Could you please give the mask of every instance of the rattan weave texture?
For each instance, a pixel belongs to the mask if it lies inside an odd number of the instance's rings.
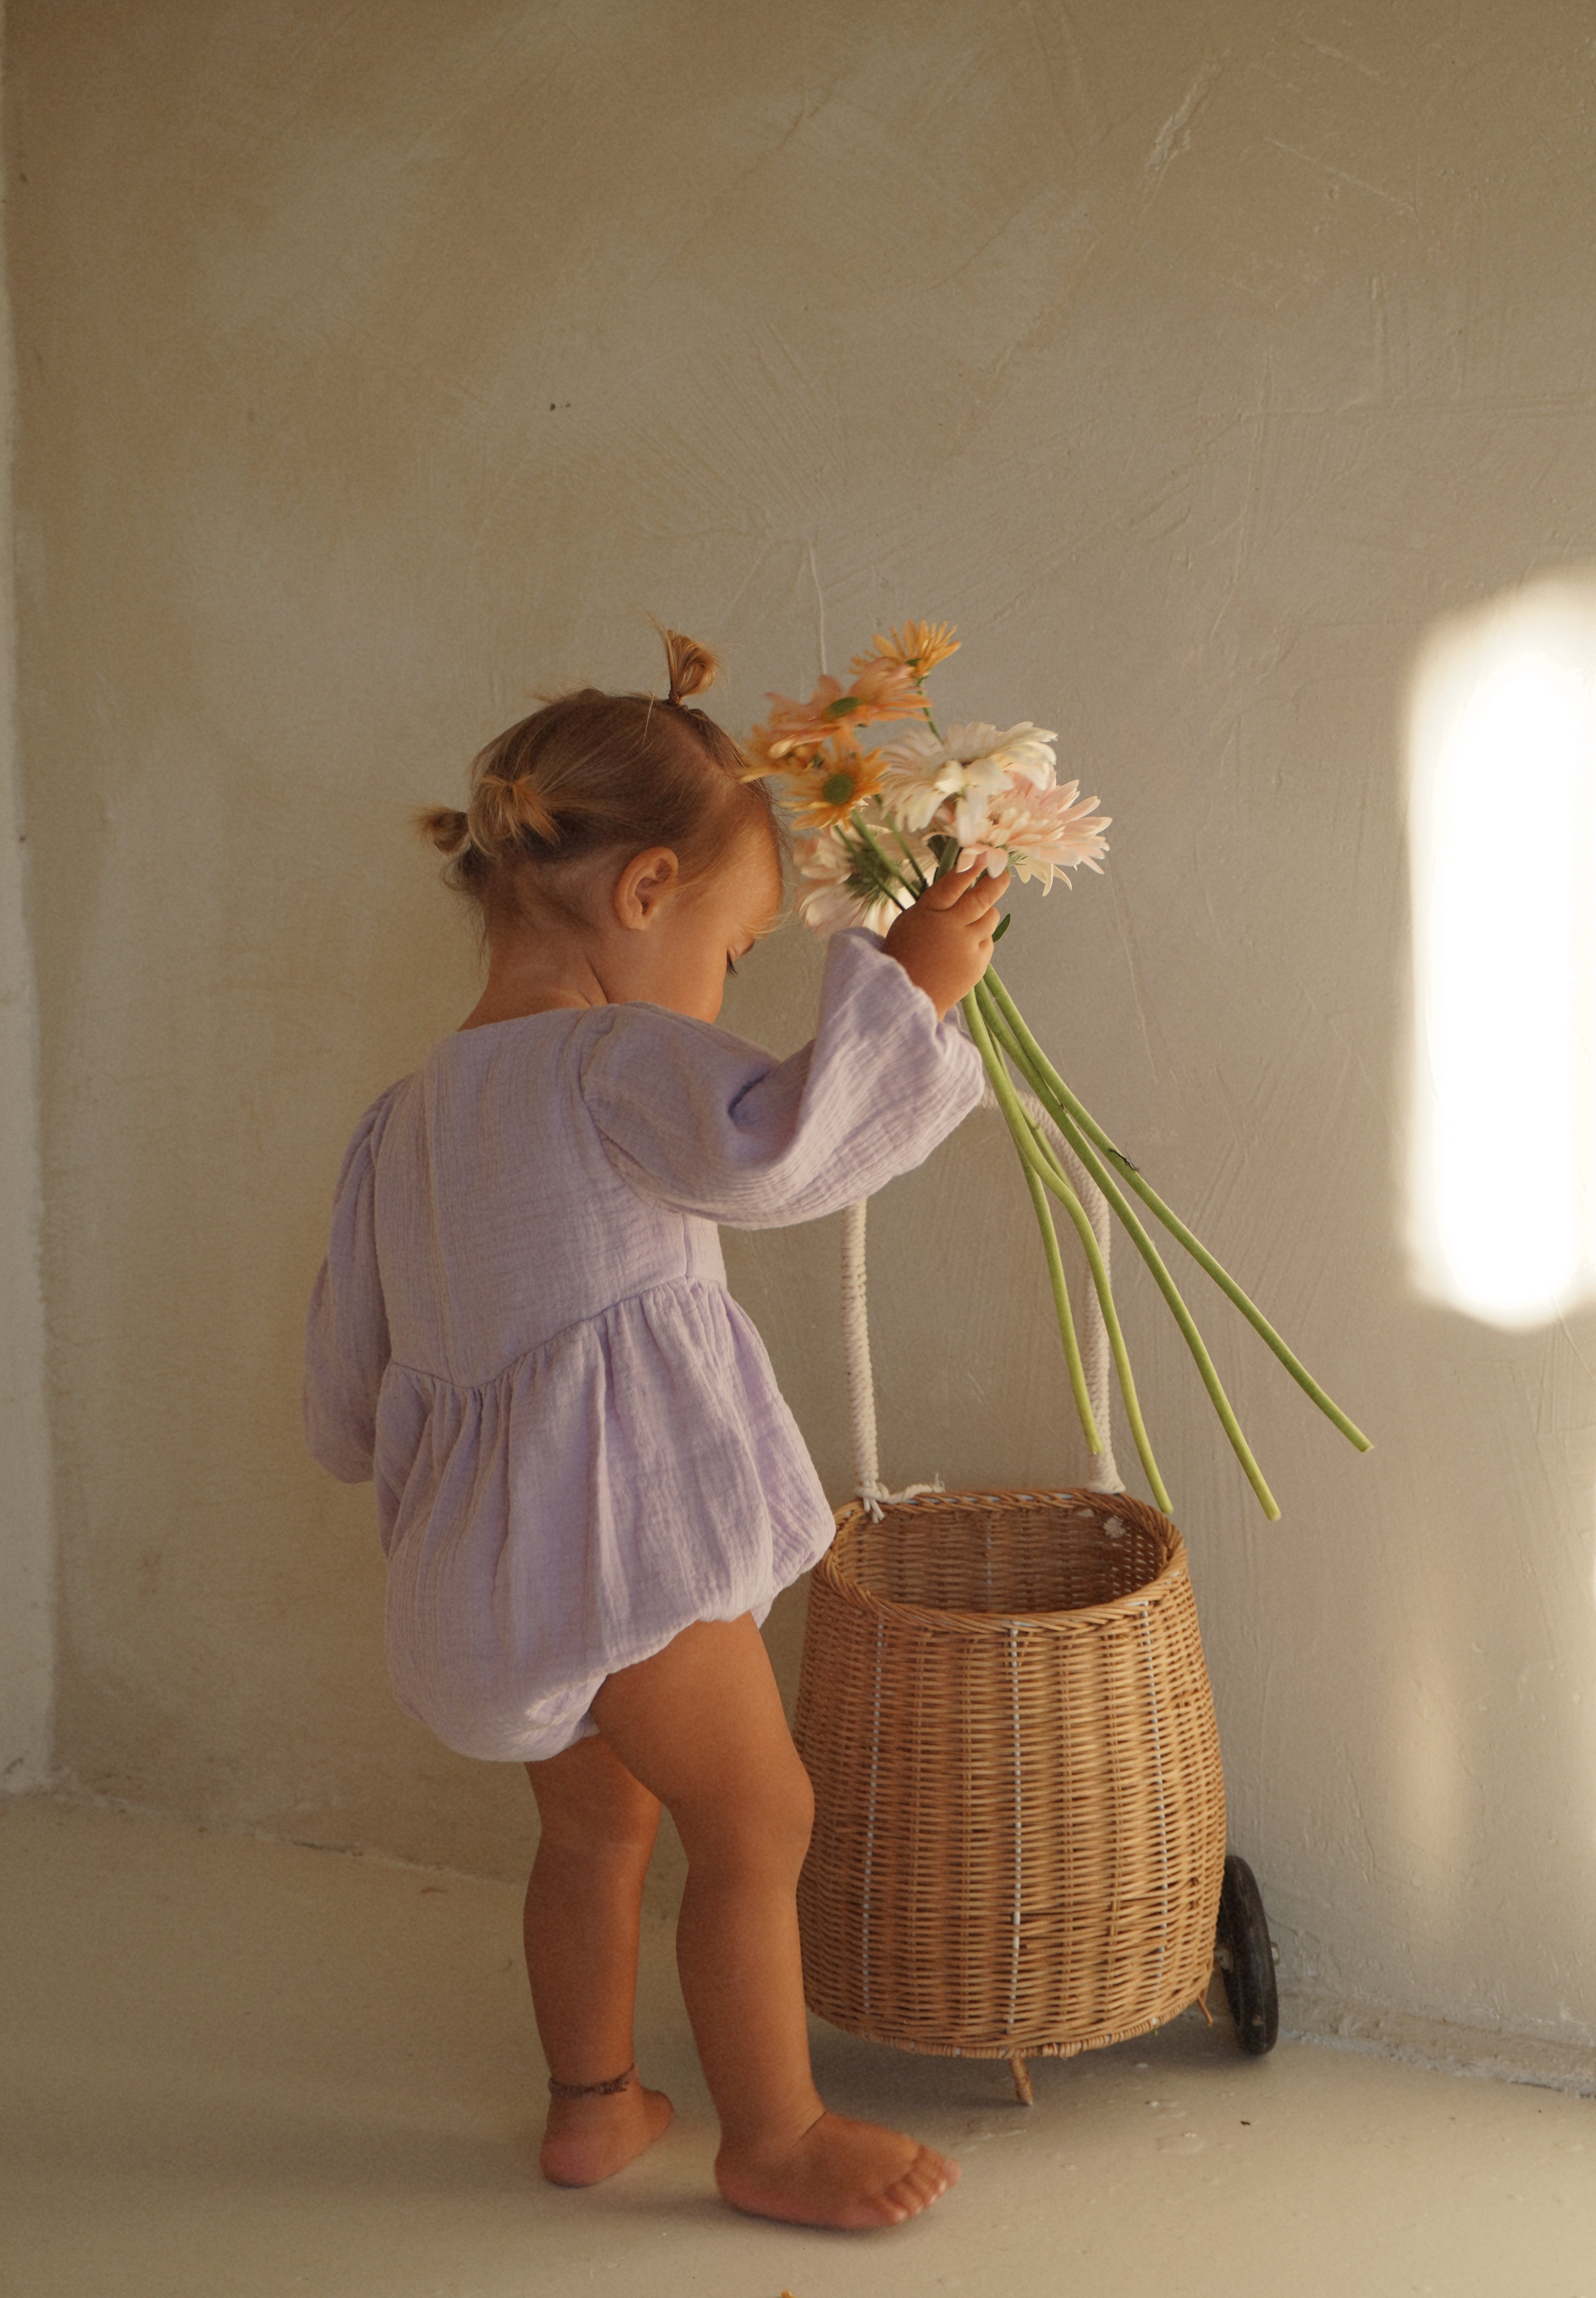
[[[1225,1848],[1224,1795],[1217,1732],[1182,1538],[1170,1519],[1126,1494],[1077,1492],[935,1494],[889,1506],[879,1524],[856,1507],[839,1512],[836,1543],[814,1573],[795,1735],[816,1790],[816,1828],[798,1891],[809,2006],[839,2028],[907,2049],[978,2056],[1064,2055],[1150,2030],[1203,1994],[1211,1967]]]

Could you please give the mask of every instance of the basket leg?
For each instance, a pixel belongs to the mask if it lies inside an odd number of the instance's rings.
[[[1021,2054],[1012,2054],[1009,2058],[1018,2104],[1029,2107],[1033,2104],[1033,2092],[1025,2058]]]

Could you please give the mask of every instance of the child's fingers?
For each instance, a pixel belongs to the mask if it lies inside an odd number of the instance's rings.
[[[1009,874],[1006,871],[997,877],[980,876],[968,889],[963,900],[966,906],[978,913],[994,907],[1008,889],[1011,881]]]
[[[969,888],[955,907],[954,915],[957,922],[980,931],[988,930],[994,922],[994,913],[1011,882],[1007,873],[996,879],[980,877]]]
[[[919,898],[919,905],[943,912],[962,905],[967,914],[978,914],[992,906],[1007,889],[1011,879],[1006,872],[999,878],[988,877],[984,862],[979,862],[935,881]]]
[[[978,863],[934,881],[919,897],[919,905],[930,910],[945,911],[950,908],[971,890],[984,865]]]

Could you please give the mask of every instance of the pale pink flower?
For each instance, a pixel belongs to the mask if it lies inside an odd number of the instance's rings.
[[[1083,864],[1100,873],[1100,857],[1109,850],[1102,834],[1112,818],[1092,814],[1098,798],[1079,799],[1079,782],[1038,789],[1017,781],[988,800],[983,814],[970,806],[965,827],[960,830],[961,867],[982,860],[989,875],[997,876],[1005,869],[1023,881],[1038,880],[1046,892],[1056,874]]]

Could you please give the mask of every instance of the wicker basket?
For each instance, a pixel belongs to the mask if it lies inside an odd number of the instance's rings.
[[[1206,1994],[1225,1856],[1225,1812],[1219,1743],[1182,1537],[1170,1520],[1128,1494],[1084,1492],[937,1494],[889,1504],[878,1523],[856,1505],[839,1513],[837,1542],[813,1575],[795,1736],[815,1787],[817,1823],[798,1897],[806,1996],[814,2012],[843,2029],[914,2052],[1009,2058],[1023,2099],[1027,2056],[1071,2054],[1152,2030]]]

